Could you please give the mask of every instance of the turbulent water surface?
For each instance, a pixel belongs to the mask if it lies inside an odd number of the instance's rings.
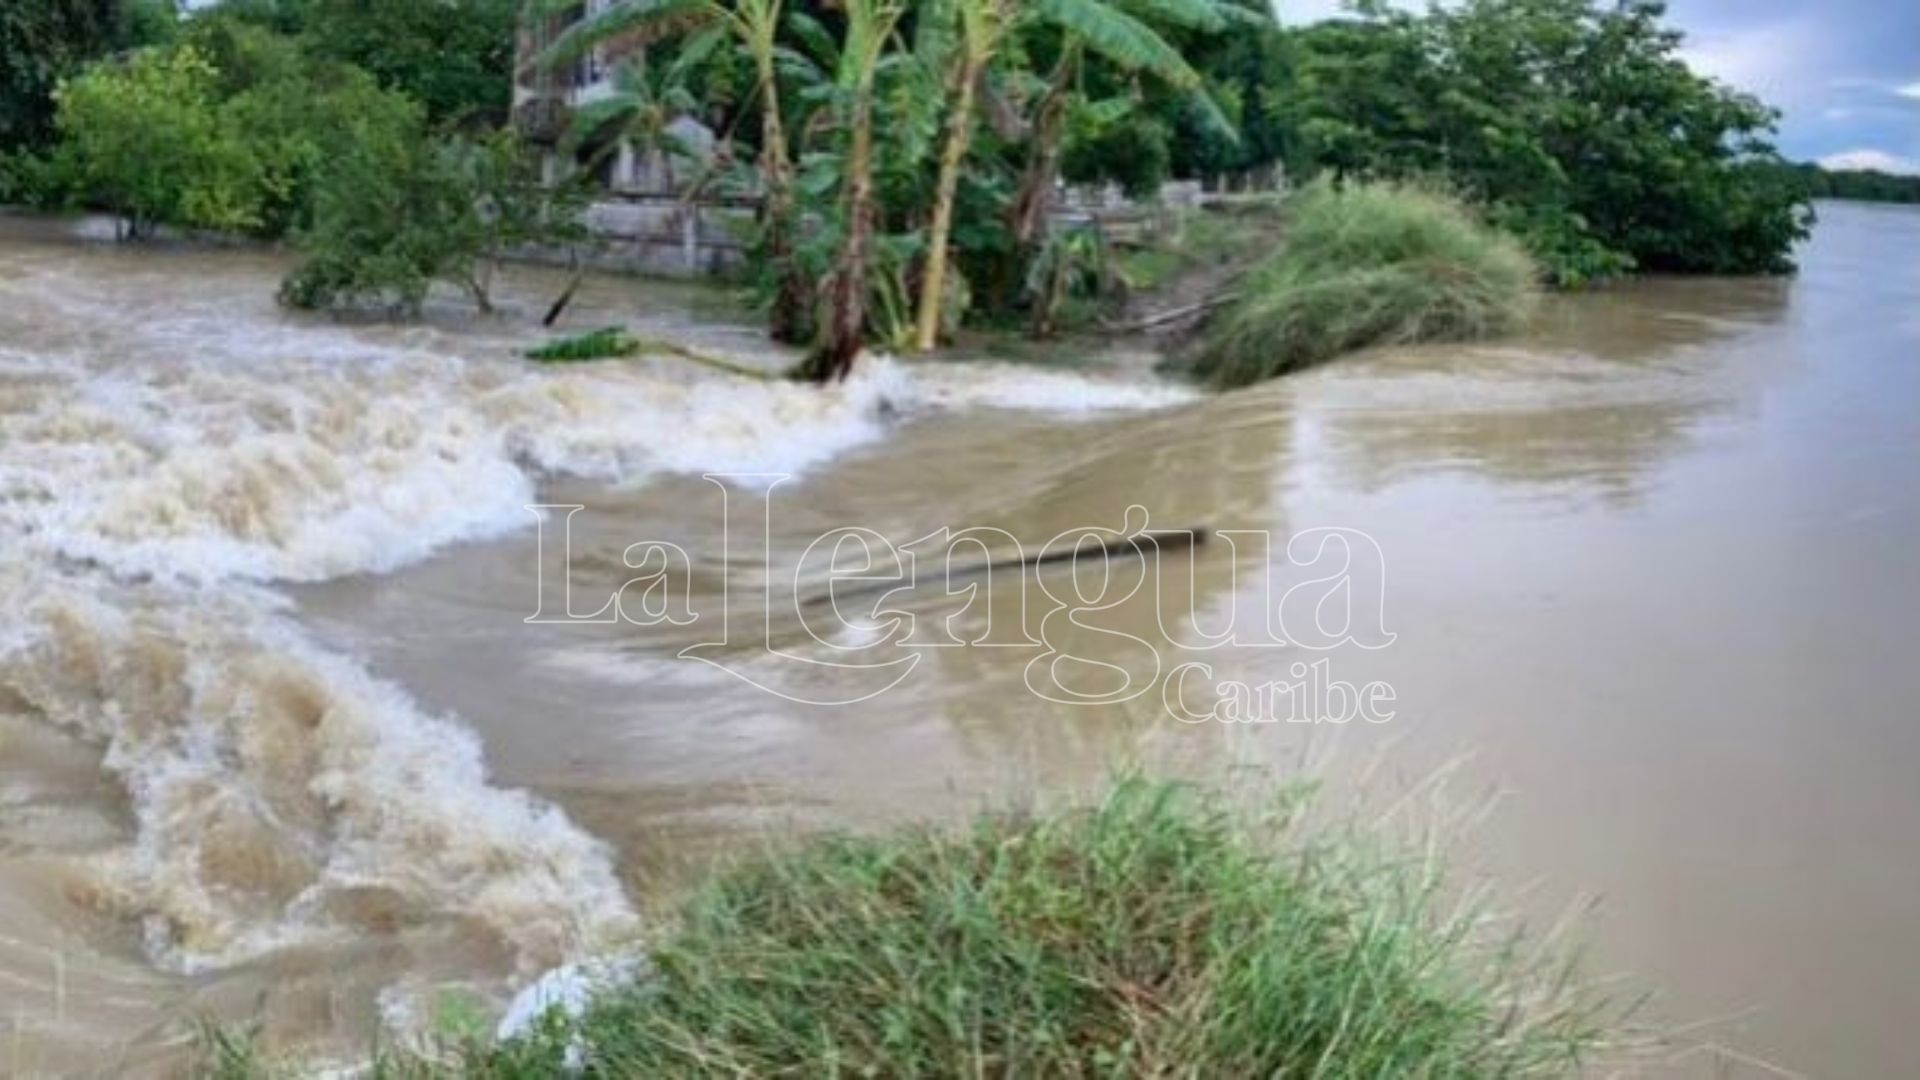
[[[274,309],[275,258],[217,250],[121,250],[48,223],[0,220],[0,1012],[8,1075],[174,1068],[196,1017],[257,1018],[274,1043],[342,1058],[430,1013],[451,989],[493,1002],[555,965],[645,939],[643,908],[718,854],[781,831],[958,813],[988,797],[1091,784],[1118,762],[1331,761],[1391,790],[1452,764],[1453,787],[1503,794],[1464,852],[1543,919],[1591,895],[1592,968],[1656,994],[1647,1015],[1685,1028],[1653,1072],[1908,1076],[1920,1068],[1907,1023],[1920,1005],[1920,742],[1910,620],[1920,603],[1920,213],[1830,205],[1796,280],[1647,281],[1554,302],[1526,339],[1497,346],[1383,351],[1235,395],[1203,396],[1124,372],[878,362],[827,391],[725,377],[677,359],[543,368],[514,358],[554,281],[526,272],[512,284],[519,317],[477,322],[449,308],[410,328],[298,320]],[[1282,683],[1315,659],[1333,680],[1390,685],[1392,720],[1331,726],[1182,723],[1166,703],[1210,702],[1215,689]],[[1202,525],[1232,533],[1195,550],[1016,577],[942,574],[1079,527],[1124,528],[1132,506],[1155,528]],[[621,321],[751,361],[756,339],[703,313],[699,293],[600,280],[573,322]],[[1325,652],[1254,643],[1294,583],[1379,633]],[[1314,586],[1331,548],[1287,542],[1348,529],[1349,589]],[[916,551],[919,589],[895,592],[905,564],[880,539]],[[830,581],[837,551],[885,582]],[[1241,638],[1206,649],[1232,618]]]

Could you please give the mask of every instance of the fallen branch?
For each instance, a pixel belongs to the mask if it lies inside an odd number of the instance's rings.
[[[1131,323],[1121,324],[1102,323],[1102,329],[1115,333],[1135,333],[1142,332],[1203,315],[1238,298],[1238,292],[1227,292],[1195,303],[1159,313]]]
[[[569,259],[573,272],[570,280],[562,292],[550,306],[542,322],[543,327],[551,328],[570,304],[577,290],[582,283],[587,272],[579,257],[577,250],[569,249]]]
[[[777,376],[773,373],[741,363],[698,351],[672,342],[642,338],[639,350],[644,353],[663,353],[708,366],[730,374],[766,381],[774,381]]]

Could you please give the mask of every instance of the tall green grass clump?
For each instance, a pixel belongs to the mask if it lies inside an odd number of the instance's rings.
[[[1537,269],[1517,240],[1480,222],[1462,203],[1438,192],[1391,183],[1363,183],[1336,187],[1322,181],[1294,198],[1284,247],[1247,276],[1238,298],[1210,322],[1193,365],[1197,374],[1220,386],[1241,386],[1279,375],[1367,346],[1425,341],[1481,339],[1512,331],[1524,323],[1537,299]]]
[[[590,1076],[1098,1076],[1472,1077],[1562,1074],[1575,1068],[1603,1037],[1593,1002],[1560,965],[1531,960],[1510,936],[1488,941],[1484,914],[1445,896],[1430,859],[1397,860],[1300,822],[1300,797],[1252,814],[1201,788],[1129,778],[1093,804],[1058,812],[986,816],[963,830],[920,829],[878,838],[834,837],[733,868],[692,897],[676,927],[651,947],[652,974],[535,1039],[456,1055],[448,1070],[470,1076],[549,1076],[567,1060]]]

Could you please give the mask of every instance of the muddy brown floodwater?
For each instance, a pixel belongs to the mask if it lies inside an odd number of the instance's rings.
[[[507,319],[477,322],[450,307],[407,329],[295,319],[272,305],[278,257],[233,251],[114,248],[71,225],[0,219],[0,1050],[8,1076],[176,1069],[197,1017],[258,1018],[275,1044],[350,1058],[382,1029],[416,1025],[451,988],[497,1002],[547,969],[645,936],[646,912],[720,855],[804,828],[878,826],[1094,784],[1117,764],[1313,766],[1391,792],[1447,769],[1452,790],[1501,795],[1460,853],[1540,923],[1591,896],[1589,968],[1654,997],[1642,1016],[1677,1030],[1654,1075],[1920,1075],[1920,669],[1913,648],[1920,574],[1920,211],[1828,204],[1794,280],[1648,280],[1552,301],[1527,337],[1500,345],[1389,350],[1217,397],[1158,382],[1134,361],[1059,372],[990,363],[879,362],[832,391],[728,379],[676,360],[542,368],[514,359],[554,279],[515,274]],[[576,328],[617,321],[772,365],[701,291],[604,279],[570,317]],[[944,575],[1081,529],[1138,526],[1221,530],[1200,548],[1012,573]],[[1339,712],[1334,682],[1369,697],[1375,715],[1337,725],[1192,723],[1220,703]]]

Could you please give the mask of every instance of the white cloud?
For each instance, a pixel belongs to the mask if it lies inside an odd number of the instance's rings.
[[[1828,155],[1818,160],[1822,167],[1832,170],[1871,170],[1888,173],[1911,175],[1920,175],[1920,163],[1877,149],[1864,148]]]
[[[1920,81],[1916,81],[1897,88],[1895,92],[1900,96],[1911,99],[1920,100]]]
[[[1797,16],[1709,33],[1689,34],[1679,53],[1693,70],[1763,97],[1776,104],[1797,103],[1818,96],[1825,72],[1832,70],[1835,47],[1830,34],[1815,17]]]
[[[1350,13],[1345,8],[1344,0],[1273,0],[1273,7],[1283,25],[1299,26]]]

